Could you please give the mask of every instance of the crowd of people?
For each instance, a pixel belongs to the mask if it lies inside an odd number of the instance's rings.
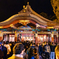
[[[41,42],[37,44],[33,43],[34,42],[25,41],[23,42],[0,42],[0,59],[55,59],[55,49],[57,45],[57,44],[51,42],[47,43],[49,42],[42,42],[44,43]]]

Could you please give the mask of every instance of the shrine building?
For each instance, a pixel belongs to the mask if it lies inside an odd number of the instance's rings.
[[[0,41],[7,41],[11,42],[24,41],[33,41],[37,43],[42,42],[46,42],[44,41],[49,42],[53,42],[58,43],[59,41],[58,35],[59,37],[58,33],[59,34],[58,30],[59,32],[59,24],[55,22],[45,18],[34,11],[29,4],[29,3],[28,1],[26,6],[24,5],[22,10],[19,12],[17,13],[19,14],[16,14],[7,19],[7,20],[0,22]]]

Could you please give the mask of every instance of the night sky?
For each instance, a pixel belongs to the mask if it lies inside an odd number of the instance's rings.
[[[51,16],[51,17],[55,15],[53,12],[53,9],[51,5],[50,0],[4,0],[0,0],[0,22],[5,20],[9,18],[11,16],[15,14],[16,14],[23,9],[23,5],[26,5],[28,1],[29,1],[29,3],[32,9],[38,13],[39,14],[42,12],[47,13],[48,16],[52,15]]]

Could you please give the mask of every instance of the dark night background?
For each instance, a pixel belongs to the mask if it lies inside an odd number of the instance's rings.
[[[9,18],[11,16],[18,13],[19,11],[23,9],[23,5],[26,5],[28,1],[29,1],[29,3],[32,9],[38,13],[39,14],[45,17],[46,18],[51,19],[49,20],[54,20],[56,17],[54,13],[53,14],[53,9],[51,5],[50,0],[4,0],[0,0],[0,22],[5,20]]]

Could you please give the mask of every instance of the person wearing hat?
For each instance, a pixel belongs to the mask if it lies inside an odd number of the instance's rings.
[[[16,43],[14,47],[13,48],[13,55],[7,59],[27,59],[24,47],[25,46],[21,43]]]

